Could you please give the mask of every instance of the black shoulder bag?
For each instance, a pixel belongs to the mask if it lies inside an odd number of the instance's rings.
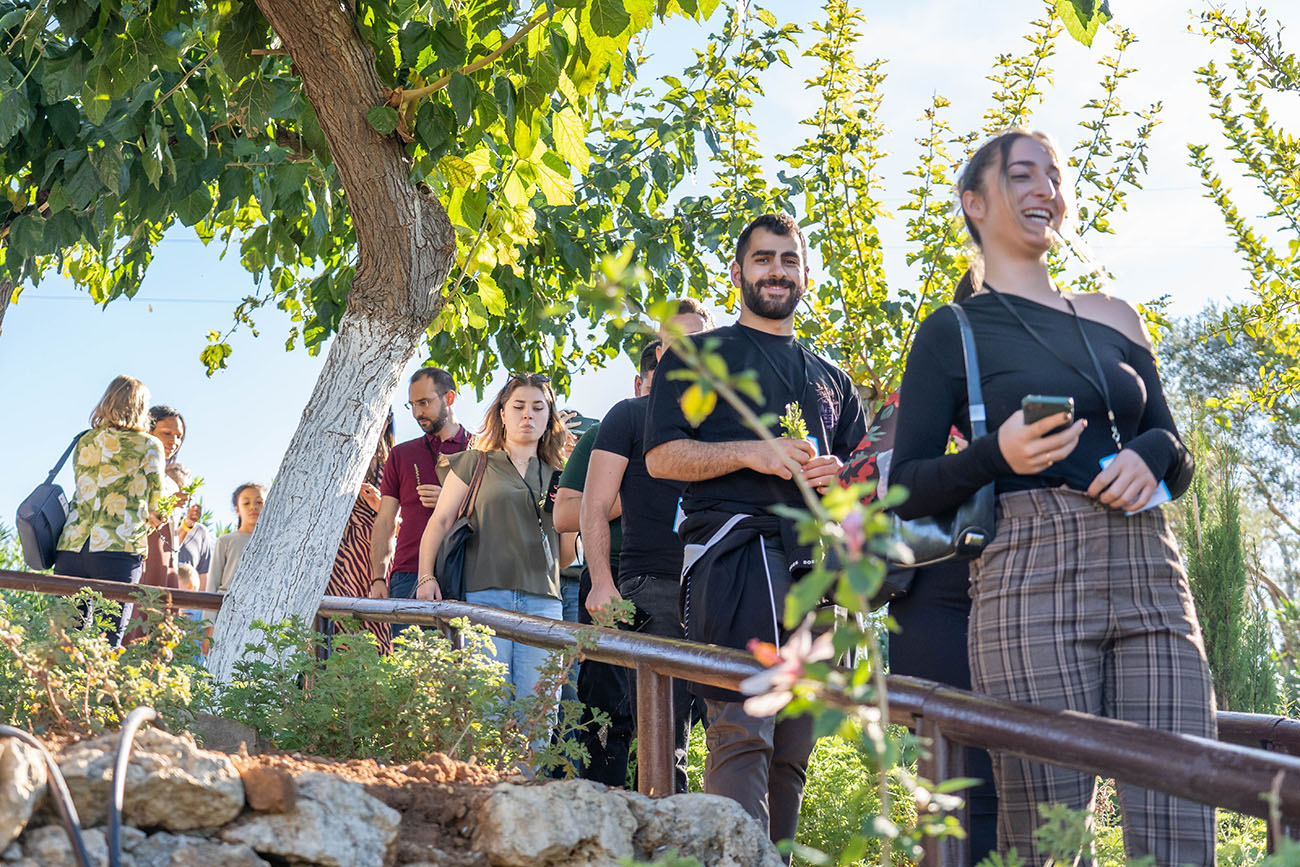
[[[18,507],[15,522],[24,559],[30,568],[40,570],[52,568],[57,550],[57,545],[67,520],[68,506],[63,490],[54,480],[79,441],[89,430],[80,433],[74,438],[47,477]]]
[[[487,451],[480,451],[477,456],[467,495],[454,522],[444,538],[437,552],[434,571],[443,600],[463,601],[466,597],[465,567],[466,549],[475,532],[472,522],[472,514],[479,489],[482,483],[488,457]]]
[[[911,562],[892,562],[881,589],[872,600],[872,607],[879,607],[906,594],[910,590],[915,568],[958,559],[969,559],[979,556],[987,544],[994,538],[996,499],[994,482],[990,482],[976,491],[956,507],[943,514],[906,520],[894,518],[895,535],[913,552]],[[972,441],[987,434],[985,412],[974,336],[965,312],[959,305],[949,304],[959,323],[964,357]]]

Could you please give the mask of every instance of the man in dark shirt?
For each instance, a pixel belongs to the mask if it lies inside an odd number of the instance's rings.
[[[811,550],[799,545],[792,521],[770,514],[772,505],[802,505],[802,496],[792,477],[797,473],[819,492],[834,482],[842,464],[865,433],[865,416],[855,387],[842,371],[794,341],[793,316],[807,282],[806,243],[794,220],[785,214],[765,214],[740,233],[730,277],[743,296],[738,323],[697,336],[696,347],[712,341],[730,371],[754,370],[764,399],[750,404],[756,413],[781,417],[791,403],[798,405],[810,435],[805,439],[781,437],[773,444],[765,442],[722,400],[698,427],[692,426],[679,406],[689,382],[671,376],[686,364],[678,353],[669,351],[661,360],[649,402],[644,443],[646,467],[651,477],[686,481],[679,532],[686,545],[682,580],[686,634],[692,639],[743,649],[751,638],[778,643],[787,636],[781,626],[785,597],[794,581],[811,566]],[[756,718],[746,713],[738,693],[692,684],[692,691],[706,698],[709,720],[705,791],[732,797],[764,824],[773,841],[794,838],[813,738],[811,718]]]
[[[455,381],[446,370],[425,366],[414,373],[409,384],[407,406],[424,433],[421,437],[396,445],[391,451],[383,469],[380,488],[381,500],[371,537],[372,598],[413,598],[418,568],[418,555],[421,536],[437,502],[441,487],[436,465],[441,455],[462,452],[468,447],[469,434],[457,420],[454,405],[457,397]],[[399,508],[401,517],[394,555],[393,536]],[[394,635],[405,626],[394,624]]]
[[[644,622],[638,627],[645,634],[684,639],[680,613],[679,592],[683,546],[674,529],[677,508],[685,484],[653,478],[645,470],[643,442],[648,395],[663,344],[658,340],[644,350],[640,364],[643,395],[617,403],[603,419],[589,465],[582,503],[582,532],[591,575],[591,589],[586,598],[586,609],[593,613],[621,598],[632,600]],[[692,700],[684,681],[674,681],[675,791],[687,792],[687,751],[692,718]],[[611,544],[602,519],[617,501],[623,504],[621,553],[617,566],[617,588],[605,555]],[[711,323],[711,316],[687,310],[673,316],[673,325],[683,334],[699,333]],[[630,671],[631,697],[635,696],[635,677]]]

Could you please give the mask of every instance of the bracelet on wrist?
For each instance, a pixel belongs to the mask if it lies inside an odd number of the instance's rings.
[[[387,579],[382,577],[377,577],[372,579],[371,586],[382,583],[385,584],[387,583]]]
[[[431,584],[436,583],[435,575],[429,574],[417,576],[417,588],[419,588]]]

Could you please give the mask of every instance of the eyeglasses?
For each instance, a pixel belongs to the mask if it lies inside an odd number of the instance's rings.
[[[409,401],[405,402],[404,406],[409,410],[423,410],[432,406],[435,405],[436,401],[432,399],[421,399],[413,402]]]
[[[551,380],[548,375],[541,373],[512,372],[509,377],[528,382],[534,385],[540,385],[549,384]]]

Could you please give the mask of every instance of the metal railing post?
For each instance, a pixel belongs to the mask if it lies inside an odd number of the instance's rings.
[[[639,793],[651,796],[666,796],[674,793],[674,709],[671,677],[657,673],[647,665],[637,664],[636,669],[637,784]]]
[[[916,717],[916,735],[929,741],[926,750],[918,760],[917,775],[934,785],[946,780],[966,776],[964,747],[948,739],[937,722],[928,717]],[[971,862],[969,837],[948,836],[944,837],[926,836],[922,843],[922,863],[942,867],[964,867]],[[969,791],[960,793],[963,800],[963,806],[953,812],[963,828],[969,830]]]

